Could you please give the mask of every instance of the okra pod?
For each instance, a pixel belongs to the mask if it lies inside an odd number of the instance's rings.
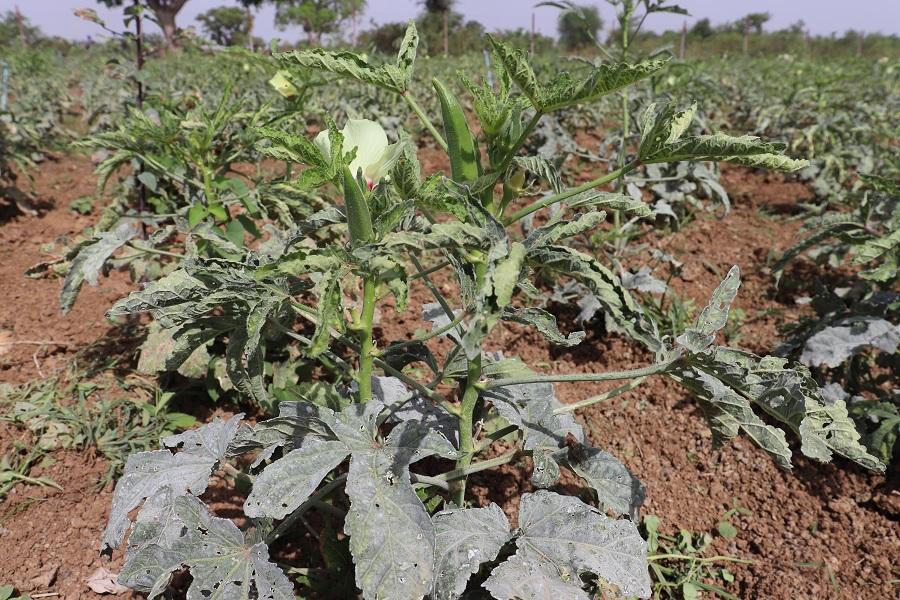
[[[373,241],[375,236],[367,200],[355,177],[348,167],[344,165],[343,179],[344,194],[350,237],[353,244],[359,244]]]
[[[450,161],[452,179],[459,183],[475,181],[479,175],[479,159],[478,150],[475,139],[470,130],[462,107],[456,97],[437,79],[433,79],[433,84],[441,104],[442,116]]]

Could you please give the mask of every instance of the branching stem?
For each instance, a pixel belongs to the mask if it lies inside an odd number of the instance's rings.
[[[536,375],[528,377],[500,379],[490,381],[482,385],[483,389],[489,390],[495,388],[515,385],[535,383],[570,382],[590,382],[640,378],[664,372],[671,367],[672,362],[665,362],[637,369],[618,371],[612,371],[600,373],[562,374]]]
[[[560,202],[596,187],[610,182],[637,168],[640,164],[639,160],[633,160],[620,168],[608,174],[578,186],[557,194],[550,195],[523,208],[503,220],[506,225],[512,224],[537,211]]]

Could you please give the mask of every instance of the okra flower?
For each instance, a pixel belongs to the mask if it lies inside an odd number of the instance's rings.
[[[343,150],[348,153],[353,148],[357,149],[355,157],[348,166],[354,177],[361,168],[369,189],[383,179],[387,178],[391,168],[400,156],[402,149],[399,143],[389,144],[387,136],[383,128],[376,122],[366,119],[349,119],[341,132],[344,139]],[[330,158],[330,143],[327,130],[322,130],[313,141],[326,158]]]

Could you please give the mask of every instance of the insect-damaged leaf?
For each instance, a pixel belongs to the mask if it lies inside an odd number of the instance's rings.
[[[554,410],[562,405],[555,397],[552,384],[548,383],[537,383],[506,386],[495,389],[492,401],[498,412],[511,424],[520,428],[524,434],[524,449],[533,452],[534,468],[531,482],[540,487],[548,487],[554,484],[559,476],[559,467],[552,454],[565,446],[567,436],[571,435],[579,442],[585,442],[584,432],[571,413],[554,414]]]
[[[537,110],[547,113],[572,105],[592,102],[603,96],[630,85],[657,72],[666,64],[667,60],[652,60],[636,64],[621,63],[596,65],[586,77],[576,77],[566,72],[560,73],[546,85],[539,83],[536,76],[529,63],[527,52],[500,41],[489,35],[488,38],[509,76],[520,88]]]
[[[144,499],[154,495],[160,488],[167,487],[175,494],[202,494],[207,487],[210,474],[217,463],[225,457],[228,446],[234,437],[239,423],[243,415],[239,414],[226,421],[216,420],[198,429],[164,439],[164,445],[171,448],[182,445],[182,450],[173,454],[169,449],[131,454],[126,463],[123,476],[116,485],[109,521],[102,540],[106,549],[115,549],[119,544],[129,524],[128,513],[139,505]]]
[[[586,335],[584,331],[577,331],[564,335],[559,329],[554,315],[540,308],[534,307],[519,309],[508,307],[502,314],[503,320],[532,326],[549,341],[554,344],[569,347],[579,344]]]
[[[590,600],[589,596],[580,586],[580,581],[563,580],[552,566],[531,556],[521,555],[517,553],[494,569],[490,577],[482,586],[497,600]]]
[[[764,142],[757,137],[747,135],[736,137],[720,133],[682,138],[674,142],[642,147],[639,154],[641,161],[645,164],[685,161],[720,161],[776,170],[787,171],[796,171],[809,165],[808,161],[792,159],[782,154],[785,148],[784,144]]]
[[[280,519],[291,513],[304,503],[315,490],[324,477],[347,457],[350,451],[342,441],[326,441],[313,437],[308,437],[299,449],[293,450],[265,468],[257,478],[251,492],[244,503],[244,513],[250,517],[266,517]]]
[[[633,519],[637,517],[637,513],[645,498],[645,489],[638,479],[618,460],[610,454],[600,449],[579,445],[571,446],[565,464],[588,483],[597,493],[599,501],[607,508],[619,515],[628,515]]]
[[[418,39],[418,35],[414,24],[410,22],[405,36],[401,44],[396,65],[389,64],[377,66],[369,63],[367,59],[357,53],[342,51],[332,51],[316,48],[305,50],[298,50],[282,53],[273,53],[273,58],[286,68],[297,66],[324,71],[340,76],[354,79],[399,93],[405,92],[409,88]]]
[[[84,281],[96,286],[98,282],[98,278],[105,263],[114,252],[140,233],[140,229],[137,221],[128,219],[121,222],[111,231],[102,232],[98,234],[82,246],[72,261],[65,279],[60,295],[61,312],[65,313],[69,311],[74,303]]]
[[[470,576],[478,571],[482,563],[494,560],[502,547],[510,538],[509,524],[503,511],[493,502],[487,508],[456,509],[439,512],[432,517],[435,529],[435,574],[432,600],[454,600],[463,594]]]
[[[699,352],[705,349],[714,341],[716,333],[726,325],[729,311],[740,285],[740,269],[734,265],[713,293],[709,303],[703,310],[698,318],[695,326],[687,329],[675,341],[690,352]]]
[[[354,452],[351,460],[346,489],[352,503],[345,522],[345,531],[350,537],[350,548],[356,567],[356,583],[367,600],[417,600],[428,594],[433,584],[434,550],[434,527],[421,501],[409,482],[409,472],[404,468],[397,468],[392,453],[383,449]]]
[[[582,598],[572,588],[580,588],[580,574],[593,573],[605,581],[617,587],[622,596],[634,595],[643,598],[650,597],[650,582],[647,559],[647,546],[634,524],[629,521],[610,519],[594,508],[573,497],[567,497],[543,490],[522,496],[519,517],[519,535],[516,541],[517,551],[512,560],[512,564],[495,570],[483,586],[499,598],[543,599],[549,596],[539,594],[549,591],[565,594],[561,597]],[[515,567],[520,577],[515,578],[511,567]],[[553,579],[569,586],[554,584]]]
[[[565,274],[586,286],[592,293],[614,325],[656,353],[662,350],[662,344],[654,324],[646,318],[643,311],[624,287],[618,277],[592,257],[565,246],[543,246],[529,249],[527,259],[529,264],[536,268],[545,268]]]
[[[188,598],[212,598],[275,600],[291,600],[295,597],[292,585],[283,572],[269,560],[266,544],[249,542],[232,521],[212,516],[202,502],[192,496],[179,496],[174,499],[170,513],[179,530],[178,537],[143,547],[133,554],[123,567],[120,578],[124,583],[141,591],[148,592],[152,599],[165,591],[171,573],[185,566],[190,569],[192,580],[187,593]]]

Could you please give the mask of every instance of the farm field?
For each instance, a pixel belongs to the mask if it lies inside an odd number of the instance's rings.
[[[151,36],[137,52],[131,34],[91,46],[5,46],[10,82],[0,121],[0,600],[11,598],[428,598],[892,598],[900,592],[900,492],[898,488],[900,267],[900,53],[887,42],[872,56],[843,52],[826,60],[803,52],[687,58],[646,52],[647,39],[599,41],[573,56],[556,47],[529,54],[527,37],[485,35],[484,50],[447,57],[427,49],[428,23],[398,27],[391,53],[370,47],[249,50],[185,38],[176,51]],[[621,24],[660,3],[621,3]],[[109,31],[125,30],[88,12],[80,16]]]

